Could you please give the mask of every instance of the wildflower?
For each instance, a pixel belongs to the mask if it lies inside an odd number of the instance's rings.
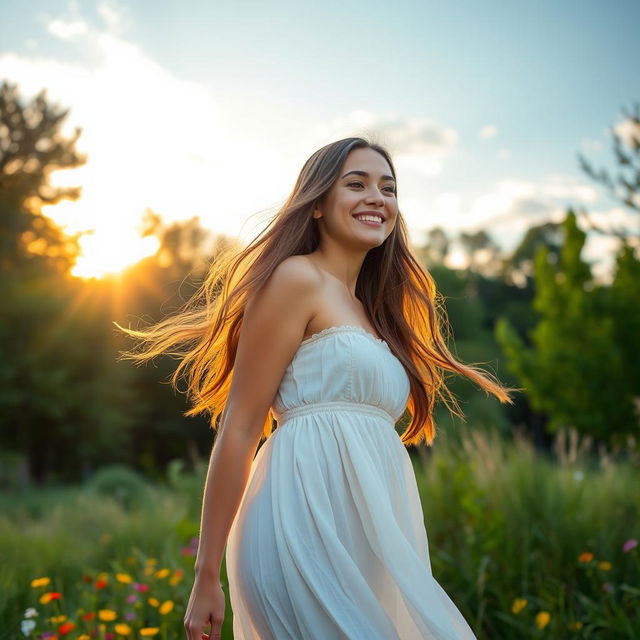
[[[96,614],[93,612],[87,612],[87,613],[82,615],[82,619],[88,621],[92,620],[95,616]]]
[[[603,571],[611,571],[612,569],[612,563],[607,561],[600,561],[598,564],[598,568]]]
[[[58,633],[61,635],[65,635],[69,633],[75,628],[75,624],[71,621],[67,621],[58,627]]]
[[[131,621],[135,620],[136,616],[135,612],[133,611],[126,611],[124,615],[125,620]]]
[[[132,578],[129,574],[125,573],[117,573],[116,576],[116,580],[121,583],[124,584],[128,584],[132,582]]]
[[[527,606],[528,601],[525,599],[520,598],[516,598],[513,602],[511,610],[513,611],[511,612],[517,615]]]
[[[95,585],[96,589],[102,589],[106,587],[108,583],[106,581],[102,580],[96,580]]]
[[[92,576],[85,574],[82,578],[83,582],[88,583],[92,583],[93,581],[93,580]]]
[[[594,554],[590,552],[582,552],[578,558],[579,562],[583,563],[587,563],[594,559]]]
[[[112,632],[107,632],[105,635],[105,640],[114,640],[115,636]]]
[[[64,622],[67,618],[65,615],[60,615],[58,616],[54,616],[49,619],[49,620],[52,624],[56,624]]]
[[[128,624],[124,623],[120,623],[115,625],[115,632],[121,635],[129,635],[131,632],[131,628]]]
[[[183,556],[194,556],[196,555],[196,551],[191,547],[183,547],[181,551]]]
[[[157,560],[156,558],[150,557],[151,558],[147,558],[146,563],[148,565],[156,565],[158,561]]]
[[[75,639],[78,640],[91,640],[90,636],[86,634],[82,634]]]
[[[180,569],[176,569],[174,573],[169,580],[169,584],[174,587],[181,579],[183,575],[183,571]]]
[[[138,600],[138,596],[135,594],[131,594],[127,596],[126,601],[129,604],[131,604],[137,601]]]
[[[535,623],[538,628],[542,629],[546,627],[550,620],[550,614],[546,611],[540,611],[535,618]]]
[[[579,630],[583,627],[583,623],[581,621],[577,621],[569,624],[568,627],[570,630]]]
[[[164,602],[160,606],[158,610],[161,615],[164,615],[172,611],[174,607],[174,602],[170,600],[168,600]]]
[[[159,579],[165,578],[169,575],[170,571],[168,568],[162,568],[155,573],[155,577]]]
[[[143,636],[153,636],[155,635],[159,632],[159,628],[155,627],[148,627],[140,629],[140,635]]]
[[[632,550],[633,548],[637,547],[638,543],[637,539],[628,539],[623,545],[623,552],[627,553],[628,552]]]
[[[35,617],[39,614],[38,613],[36,609],[32,607],[25,609],[24,615],[23,613],[24,618],[30,618]]]
[[[33,620],[22,620],[21,625],[21,630],[24,635],[27,636],[31,633],[36,626],[36,622]]]
[[[146,592],[149,590],[149,586],[143,583],[133,582],[133,587],[136,591],[141,592]]]
[[[36,587],[45,586],[49,584],[50,582],[50,578],[48,577],[43,577],[39,578],[36,578],[31,581],[31,587]]]
[[[42,604],[46,604],[53,600],[56,600],[61,598],[61,594],[57,592],[47,592],[40,597],[39,602]]]
[[[149,597],[148,600],[147,600],[150,605],[154,607],[158,607],[159,605],[159,601],[154,597]]]
[[[147,566],[143,569],[143,573],[148,576],[152,575],[154,571],[153,567],[151,566]]]
[[[102,609],[98,611],[98,616],[100,620],[105,621],[113,621],[117,616],[117,615],[116,611],[111,610],[107,609]]]

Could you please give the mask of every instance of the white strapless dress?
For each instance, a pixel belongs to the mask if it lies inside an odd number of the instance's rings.
[[[359,326],[334,326],[303,340],[283,377],[272,407],[279,425],[256,453],[242,500],[231,527],[225,553],[235,640],[476,640],[470,626],[432,574],[422,508],[410,457],[394,426],[404,412],[410,392],[408,375],[387,344]]]

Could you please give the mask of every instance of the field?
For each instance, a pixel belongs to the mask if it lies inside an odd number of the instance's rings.
[[[640,632],[639,492],[637,464],[557,446],[555,455],[546,459],[521,437],[507,443],[493,435],[465,430],[461,439],[440,437],[433,451],[411,452],[424,509],[434,576],[455,601],[480,639],[565,638],[639,638]],[[0,536],[0,626],[3,638],[45,637],[98,638],[156,637],[164,639],[184,637],[182,621],[191,586],[204,468],[186,474],[177,462],[168,468],[165,482],[152,485],[124,468],[107,468],[84,487],[59,487],[1,495]],[[228,605],[222,638],[231,638],[231,611]]]

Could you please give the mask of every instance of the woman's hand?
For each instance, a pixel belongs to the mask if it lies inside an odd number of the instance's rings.
[[[219,580],[202,576],[196,576],[187,607],[184,619],[184,624],[187,640],[219,640],[221,636],[221,629],[225,612],[225,595]],[[211,630],[209,635],[204,633],[204,628],[211,623]]]

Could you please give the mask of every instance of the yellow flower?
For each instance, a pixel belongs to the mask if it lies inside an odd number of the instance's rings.
[[[36,587],[45,586],[49,584],[50,582],[50,578],[48,577],[43,577],[39,578],[36,578],[31,581],[31,587]]]
[[[54,616],[49,619],[49,621],[53,624],[57,624],[65,621],[68,618],[64,615],[60,615],[58,616]]]
[[[172,611],[174,607],[174,602],[170,600],[166,600],[168,601],[163,602],[161,606],[159,608],[159,614],[164,615]]]
[[[89,635],[85,634],[81,634],[83,635],[78,636],[76,640],[91,640]]]
[[[47,592],[42,595],[39,599],[40,604],[45,604],[49,603],[52,599],[56,599],[53,596],[53,592]]]
[[[152,574],[153,574],[154,570],[153,567],[149,566],[148,566],[144,568],[143,573],[148,576]]]
[[[109,574],[105,572],[100,572],[96,577],[96,581],[99,581],[108,582],[109,578]]]
[[[583,623],[580,621],[576,621],[576,622],[569,624],[568,627],[571,630],[579,630],[583,627]]]
[[[168,568],[164,568],[159,570],[155,573],[155,577],[159,579],[165,578],[166,577],[170,574],[170,570]]]
[[[159,601],[154,597],[149,597],[148,600],[147,600],[150,605],[154,607],[158,607],[159,605]]]
[[[132,582],[132,578],[129,574],[125,573],[117,573],[116,576],[117,581],[124,584],[128,584]]]
[[[158,561],[157,560],[156,558],[151,557],[146,560],[146,564],[149,565],[156,565]]]
[[[612,570],[612,565],[610,562],[606,561],[600,561],[598,564],[598,568],[602,570],[603,571],[608,571]]]
[[[511,609],[513,614],[518,614],[527,606],[528,602],[526,599],[518,598],[516,598],[513,602],[512,607]]]
[[[98,616],[100,620],[105,621],[112,621],[116,619],[117,615],[116,611],[111,610],[107,609],[102,609],[98,611]]]
[[[546,627],[550,620],[550,614],[546,611],[541,611],[536,615],[535,619],[535,623],[538,628],[542,629]]]
[[[116,632],[117,633],[121,635],[129,635],[131,632],[131,628],[128,624],[124,623],[118,623],[120,624],[116,624],[114,628]]]
[[[146,627],[148,628],[144,628],[140,629],[140,635],[143,636],[152,636],[156,635],[159,631],[159,628],[155,627]]]
[[[583,552],[578,558],[579,562],[584,563],[590,562],[594,558],[594,554],[590,552]]]

